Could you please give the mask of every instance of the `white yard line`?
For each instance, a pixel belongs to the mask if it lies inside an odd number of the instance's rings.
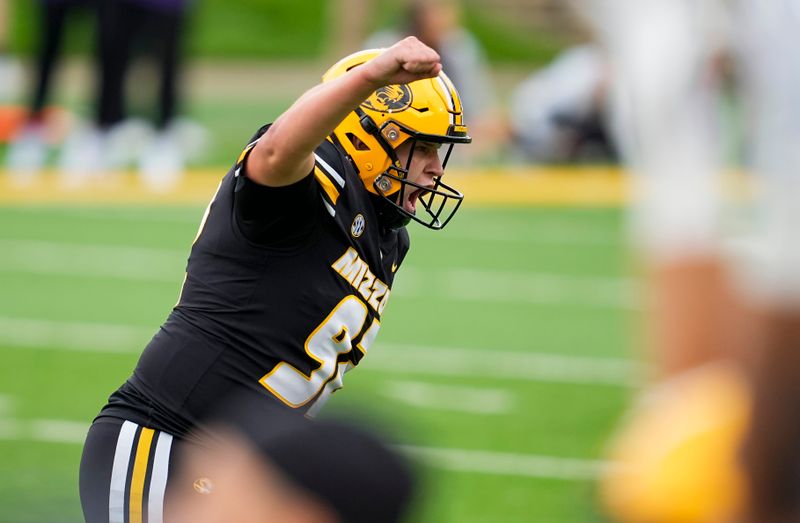
[[[367,369],[410,374],[456,376],[460,377],[508,379],[528,381],[621,386],[635,386],[642,371],[637,364],[629,360],[610,358],[570,356],[529,352],[522,352],[428,346],[385,344],[379,342],[362,364]]]
[[[139,211],[124,209],[113,209],[115,210],[82,208],[68,209],[63,212],[65,219],[75,218],[108,222],[109,221],[120,221],[136,223],[148,222],[170,224],[199,224],[203,215],[204,207],[195,205],[176,211],[154,207]]]
[[[554,274],[525,271],[508,271],[464,268],[434,269],[418,269],[414,267],[403,267],[398,272],[397,280],[392,291],[395,296],[406,297],[434,296],[455,301],[475,301],[495,303],[531,304],[629,310],[640,307],[639,286],[634,278]]]
[[[616,247],[623,248],[625,244],[625,238],[623,234],[614,232],[607,229],[597,229],[560,226],[538,226],[534,223],[529,226],[519,223],[515,223],[508,226],[489,229],[485,228],[473,229],[458,229],[450,230],[440,236],[442,241],[462,241],[527,244],[536,245],[545,244],[608,247]],[[437,241],[441,239],[437,236]]]
[[[634,308],[639,307],[638,288],[634,280],[627,278],[620,278],[588,276],[570,276],[555,274],[464,269],[453,269],[446,272],[445,279],[449,296],[466,300],[516,302],[557,305],[582,305],[607,308]]]
[[[465,241],[498,243],[571,245],[580,246],[599,246],[620,247],[624,245],[624,231],[588,226],[584,227],[567,224],[534,222],[529,223],[517,220],[501,224],[488,226],[484,223],[476,227],[459,228],[454,226],[447,233],[436,236],[436,241]],[[86,220],[107,222],[111,221],[139,223],[144,222],[170,224],[200,224],[204,207],[192,206],[184,209],[165,209],[157,207],[139,210],[133,209],[85,208],[50,208],[43,211],[48,215],[61,215],[66,220]],[[17,208],[13,212],[35,215],[42,214],[42,208]]]
[[[471,387],[435,384],[420,382],[395,380],[382,383],[382,394],[398,402],[420,408],[476,414],[506,414],[514,408],[516,402],[513,394],[506,390],[500,389]]]
[[[41,419],[24,420],[7,417],[0,417],[0,440],[35,441],[51,443],[82,444],[84,441],[91,422],[79,422],[63,420]]]
[[[141,351],[145,343],[157,332],[157,327],[147,328],[124,325],[57,321],[4,317],[0,316],[0,344],[31,348],[50,348],[77,351],[108,353],[136,353]]]
[[[28,427],[30,438],[35,441],[72,444],[75,443],[83,443],[89,428],[91,422],[78,422],[62,420],[44,419],[36,419],[28,421]]]
[[[178,283],[182,277],[189,251],[143,247],[61,243],[29,240],[14,240],[0,239],[0,271],[43,274],[95,277],[106,277],[129,280]]]
[[[495,475],[503,475],[566,480],[593,480],[608,472],[611,464],[600,461],[516,453],[412,446],[400,446],[399,448],[434,467],[455,471]]]
[[[430,346],[379,343],[362,364],[367,369],[395,374],[452,376],[456,377],[509,379],[528,381],[621,386],[635,385],[640,374],[639,366],[628,360],[611,358],[568,356],[552,354]],[[68,322],[4,317],[0,315],[0,345],[11,345],[34,349],[38,348],[107,353],[139,353],[158,328],[95,323]]]
[[[94,207],[15,207],[12,213],[36,216],[44,215],[48,217],[59,216],[66,220],[87,220],[107,222],[112,221],[139,223],[144,222],[172,224],[199,224],[203,214],[204,206],[193,205],[180,208],[165,208],[158,206],[142,207],[138,210],[126,208]],[[8,207],[4,211],[9,212]]]
[[[460,268],[434,270],[408,267],[401,270],[394,292],[397,297],[415,297],[434,294],[451,300],[554,305],[581,306],[628,309],[639,307],[638,287],[632,278],[570,275],[518,271],[514,272],[506,271]],[[41,241],[0,239],[0,271],[10,272],[127,280],[177,284],[181,281],[189,250],[143,247],[61,243]]]
[[[398,449],[411,455],[431,466],[448,470],[489,475],[503,475],[565,480],[592,480],[607,471],[609,464],[599,461],[516,453],[508,453],[489,451],[400,445]],[[68,444],[83,444],[90,425],[90,421],[80,422],[64,420],[42,419],[23,420],[0,418],[0,440],[29,441]]]

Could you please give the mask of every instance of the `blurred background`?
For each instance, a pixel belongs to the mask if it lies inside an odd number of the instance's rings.
[[[448,180],[467,195],[459,215],[442,234],[413,228],[413,248],[398,279],[378,343],[327,409],[366,409],[392,421],[403,448],[420,459],[428,482],[415,522],[603,522],[596,506],[594,480],[604,471],[603,448],[637,382],[639,365],[629,356],[631,322],[639,308],[636,280],[632,278],[622,231],[627,182],[616,166],[617,150],[603,106],[608,81],[604,60],[579,17],[561,0],[482,0],[411,2],[355,0],[192,0],[105,0],[0,0],[0,305],[0,522],[81,522],[76,472],[85,431],[108,395],[128,377],[142,348],[175,303],[190,245],[205,206],[219,181],[258,126],[271,121],[340,57],[368,45],[383,45],[412,31],[431,35],[465,101],[465,117],[476,143],[455,152]],[[124,3],[123,14],[103,10]]]

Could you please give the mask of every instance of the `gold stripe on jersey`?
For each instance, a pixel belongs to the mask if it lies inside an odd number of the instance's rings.
[[[318,165],[315,165],[314,170],[314,175],[327,196],[331,204],[335,205],[339,196],[339,191],[335,185],[325,173]]]
[[[154,430],[149,428],[142,428],[135,454],[135,458],[131,481],[130,496],[129,523],[142,523],[143,519],[142,515],[143,509],[144,486],[146,477],[151,446],[154,434]]]
[[[240,155],[237,161],[237,165],[241,164],[245,159],[249,153],[255,146],[258,142],[258,140],[255,141],[247,145]]]

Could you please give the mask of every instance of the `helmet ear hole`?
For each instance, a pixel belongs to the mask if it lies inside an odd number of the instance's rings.
[[[345,133],[348,139],[356,150],[363,151],[369,151],[370,149],[368,145],[352,133]]]

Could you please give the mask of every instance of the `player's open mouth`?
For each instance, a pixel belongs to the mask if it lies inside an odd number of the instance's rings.
[[[414,191],[409,194],[405,204],[405,210],[414,215],[416,211],[416,203],[420,196],[429,191],[429,189],[425,188],[421,188]]]

